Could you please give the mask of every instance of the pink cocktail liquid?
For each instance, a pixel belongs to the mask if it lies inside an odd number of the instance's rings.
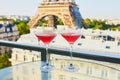
[[[62,33],[61,35],[67,40],[69,44],[74,44],[74,43],[80,36],[80,34],[74,33]]]
[[[40,34],[36,34],[37,38],[43,42],[45,44],[49,44],[56,36],[56,34],[52,33],[38,33]]]

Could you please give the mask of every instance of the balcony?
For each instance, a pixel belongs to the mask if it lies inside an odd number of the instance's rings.
[[[119,56],[115,54],[100,53],[80,50],[73,50],[73,55],[74,57],[72,61],[73,64],[78,67],[78,71],[74,72],[65,71],[64,68],[67,64],[68,66],[70,62],[69,57],[69,50],[67,49],[62,49],[53,47],[49,47],[50,59],[50,63],[55,66],[54,70],[53,70],[49,72],[42,72],[40,68],[41,66],[45,64],[46,59],[45,55],[45,48],[44,46],[29,44],[23,44],[18,42],[14,42],[4,41],[0,40],[0,45],[3,46],[13,47],[21,49],[25,49],[27,51],[26,49],[30,50],[31,52],[34,51],[38,51],[41,56],[37,56],[42,58],[39,60],[35,60],[35,58],[31,58],[34,60],[28,61],[28,57],[22,56],[24,57],[20,59],[22,60],[20,61],[17,56],[14,60],[14,61],[18,60],[21,62],[22,62],[24,61],[24,63],[19,64],[0,70],[0,80],[82,80],[92,80],[90,79],[99,80],[120,80],[120,56]],[[33,57],[35,55],[34,53]]]

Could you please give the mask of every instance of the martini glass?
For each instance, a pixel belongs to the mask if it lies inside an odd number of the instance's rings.
[[[74,72],[78,70],[78,68],[73,65],[72,62],[72,57],[73,45],[75,42],[80,36],[80,34],[79,33],[71,32],[66,32],[64,33],[65,32],[61,33],[62,37],[69,43],[70,47],[70,59],[71,57],[70,61],[70,65],[66,66],[64,69],[67,71]]]
[[[45,44],[46,48],[46,59],[47,57],[46,64],[43,66],[41,66],[41,71],[46,72],[48,72],[54,69],[54,66],[50,64],[49,60],[50,62],[50,56],[48,52],[48,47],[50,43],[56,36],[56,34],[52,32],[47,31],[49,32],[43,31],[40,32],[35,34],[37,38],[43,42]]]

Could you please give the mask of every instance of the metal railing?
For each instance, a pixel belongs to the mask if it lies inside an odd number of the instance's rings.
[[[112,54],[108,53],[96,52],[81,50],[73,50],[73,57],[82,58],[94,60],[103,61],[107,62],[116,63],[120,64],[120,54]],[[29,44],[28,44],[17,42],[8,41],[0,40],[0,46],[4,46],[18,48],[32,50],[36,51],[40,51],[41,53],[41,60],[46,60],[46,50],[44,46]],[[49,47],[48,49],[50,54],[56,54],[61,55],[70,56],[70,54],[69,49],[64,49],[52,47]]]

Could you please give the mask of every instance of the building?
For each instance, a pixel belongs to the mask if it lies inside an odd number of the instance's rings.
[[[0,40],[5,40],[12,41],[16,41],[19,37],[19,32],[17,26],[14,26],[12,22],[13,21],[7,20],[9,21],[0,21]],[[11,48],[8,47],[0,46],[0,53],[11,53]]]
[[[2,18],[8,19],[12,19],[16,21],[17,20],[24,20],[29,21],[30,19],[30,17],[29,16],[25,16],[15,15],[7,15],[9,16],[5,15],[1,15],[3,16],[0,16],[0,19],[4,19]]]
[[[120,26],[120,19],[105,19],[107,24],[111,24],[112,26],[112,24],[117,25],[119,24]]]

